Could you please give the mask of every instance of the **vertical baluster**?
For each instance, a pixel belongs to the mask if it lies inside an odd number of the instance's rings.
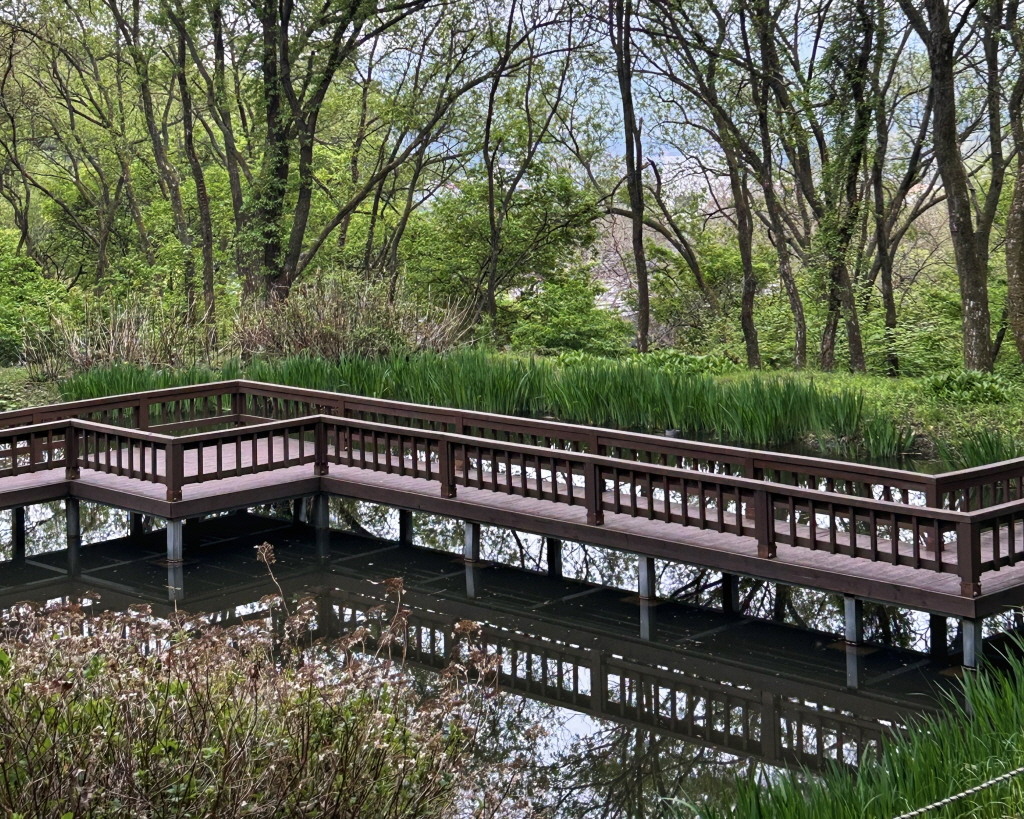
[[[914,513],[912,520],[912,538],[913,564],[914,568],[921,568],[921,552],[920,548],[921,540],[921,535],[920,518]]]
[[[702,478],[697,478],[696,482],[698,509],[698,523],[701,529],[707,529],[707,486]]]
[[[664,499],[664,522],[671,523],[673,519],[671,493],[671,480],[667,474],[660,477],[663,485]]]
[[[788,498],[788,520],[790,543],[795,546],[797,542],[797,519],[795,503],[795,499],[791,494]]]
[[[993,568],[998,568],[1002,565],[1000,559],[1000,519],[997,518],[992,521],[992,546]]]

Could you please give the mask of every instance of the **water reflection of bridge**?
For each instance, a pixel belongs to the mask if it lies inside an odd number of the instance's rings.
[[[326,545],[309,524],[237,514],[188,523],[182,533],[191,559],[177,566],[164,561],[164,530],[105,540],[81,548],[79,577],[65,578],[65,551],[41,553],[0,565],[0,604],[98,591],[104,606],[119,607],[146,601],[160,614],[185,603],[168,603],[167,584],[176,584],[191,611],[209,611],[211,620],[227,623],[255,613],[260,597],[275,588],[254,556],[253,545],[266,540],[276,545],[275,575],[287,593],[315,595],[322,629],[331,631],[380,622],[384,578],[404,577],[403,606],[409,610],[401,652],[414,664],[437,670],[467,650],[466,642],[453,637],[453,624],[464,619],[484,624],[476,644],[499,656],[498,686],[536,699],[774,764],[819,768],[829,761],[854,762],[877,747],[882,734],[900,727],[909,716],[934,707],[938,691],[953,682],[927,655],[890,649],[857,652],[860,687],[847,687],[846,644],[834,636],[672,602],[652,605],[624,591],[497,565],[461,561],[452,555],[333,531]],[[657,615],[646,622],[653,639],[637,640],[638,612]]]
[[[466,558],[477,559],[480,523],[546,535],[556,564],[558,543],[564,539],[616,549],[638,557],[637,593],[653,602],[656,559],[710,568],[723,574],[722,609],[732,607],[737,576],[752,577],[844,595],[847,641],[861,643],[865,599],[929,612],[936,654],[947,650],[947,617],[960,618],[964,665],[975,666],[982,641],[982,619],[1024,602],[1024,459],[937,476],[600,429],[237,381],[0,413],[0,508],[13,508],[14,554],[23,553],[25,507],[61,499],[67,514],[67,573],[81,572],[81,500],[167,519],[166,554],[172,566],[183,561],[183,520],[289,498],[315,497],[313,523],[326,538],[328,496],[355,498],[402,509],[406,530],[414,510],[468,521]]]

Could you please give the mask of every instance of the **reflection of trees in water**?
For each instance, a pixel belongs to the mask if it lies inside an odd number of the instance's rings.
[[[63,501],[56,501],[26,507],[26,555],[30,557],[48,552],[66,549],[66,525]],[[128,513],[98,503],[82,502],[80,506],[80,517],[84,544],[100,542],[124,536],[128,533]],[[0,560],[11,560],[13,546],[12,531],[14,512],[10,509],[0,511]]]
[[[748,615],[840,635],[845,630],[842,596],[751,578],[739,579],[739,611]],[[637,556],[584,543],[565,541],[562,548],[564,577],[631,590],[637,589]],[[903,648],[926,649],[928,637],[928,622],[926,614],[866,602],[864,609],[864,639]],[[714,608],[721,606],[722,574],[716,571],[657,560],[658,594],[664,598]],[[544,537],[486,525],[481,532],[481,558],[539,572],[547,569]],[[340,499],[331,499],[331,525],[368,535],[392,539],[398,536],[398,511],[376,504]],[[414,519],[415,543],[441,551],[461,553],[465,527],[461,520],[417,513]]]
[[[661,736],[645,729],[595,721],[595,732],[584,736],[559,755],[556,763],[558,775],[551,783],[551,815],[571,819],[649,819],[689,815],[671,801],[696,804],[709,800],[727,799],[734,789],[736,779],[756,776],[761,766],[708,748]]]

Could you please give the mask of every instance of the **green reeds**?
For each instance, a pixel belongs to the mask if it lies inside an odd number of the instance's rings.
[[[180,369],[148,368],[130,364],[114,364],[88,369],[60,383],[61,396],[66,400],[88,399],[135,392],[150,391],[172,387],[208,382],[221,378],[216,372],[204,366],[196,366]]]
[[[334,360],[306,356],[226,362],[219,375],[201,368],[180,371],[151,370],[125,365],[93,369],[63,382],[62,393],[68,400],[208,381],[244,377],[254,380],[396,400],[528,417],[553,417],[561,421],[659,434],[671,429],[685,437],[754,448],[811,451],[819,454],[889,461],[907,451],[914,438],[878,409],[867,405],[860,390],[826,390],[806,378],[757,375],[714,377],[683,366],[671,358],[653,356],[610,359],[582,356],[547,359],[497,354],[474,347],[443,354],[426,353],[380,357],[347,356]]]
[[[964,469],[1024,457],[1024,443],[1002,432],[983,429],[979,429],[965,434],[954,442],[939,442],[939,456],[948,469]]]
[[[950,699],[944,714],[917,720],[906,733],[884,742],[880,761],[864,760],[856,771],[837,767],[818,778],[790,773],[778,774],[758,783],[742,780],[733,805],[677,805],[677,817],[701,816],[710,819],[766,819],[779,816],[788,819],[890,819],[956,795],[1024,765],[1024,666],[1020,640],[1006,658],[1006,669],[964,675],[963,684],[967,707]],[[968,816],[980,819],[1019,815],[1024,807],[1024,776],[1016,776],[972,795],[956,799],[951,804],[926,812],[927,819],[946,819]]]

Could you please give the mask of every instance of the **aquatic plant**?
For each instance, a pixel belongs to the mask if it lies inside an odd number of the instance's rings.
[[[891,461],[911,450],[914,436],[855,388],[823,389],[812,380],[764,374],[714,377],[704,372],[725,367],[721,362],[689,366],[694,356],[658,354],[608,359],[578,353],[553,359],[498,354],[481,348],[465,348],[442,354],[428,352],[377,357],[345,356],[331,360],[309,356],[227,361],[218,377],[201,367],[178,371],[121,365],[88,370],[61,383],[63,397],[70,399],[194,383],[216,377],[249,379],[405,401],[529,417],[551,417],[568,422],[654,433],[677,429],[683,437],[757,448],[788,450],[814,447],[823,455]]]
[[[966,791],[1024,766],[1024,736],[1019,729],[1024,722],[1024,643],[1019,638],[1005,659],[1005,667],[965,675],[962,683],[966,705],[950,697],[943,714],[916,720],[907,732],[885,742],[880,760],[863,760],[857,770],[837,767],[818,778],[791,772],[740,783],[734,805],[699,805],[676,803],[668,815],[709,819],[821,819],[891,819],[954,796],[950,804],[927,811],[926,819],[949,819],[967,816],[982,819],[1019,815],[1024,805],[1024,775],[1014,775],[972,794],[958,796]]]

